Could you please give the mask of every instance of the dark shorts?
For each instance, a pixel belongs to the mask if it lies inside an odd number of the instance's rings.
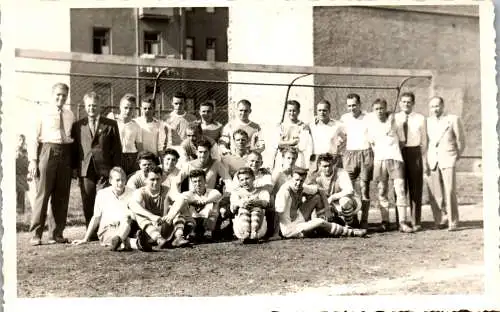
[[[404,163],[400,161],[389,159],[390,160],[375,161],[374,168],[374,181],[387,181],[390,179],[404,179]]]
[[[343,167],[348,173],[352,181],[356,180],[359,177],[363,181],[371,181],[373,177],[373,169],[374,161],[373,152],[370,148],[366,150],[361,150],[345,151],[343,155]]]

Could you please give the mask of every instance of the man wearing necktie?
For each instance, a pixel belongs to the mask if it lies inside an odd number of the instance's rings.
[[[421,212],[423,181],[423,174],[429,171],[426,159],[427,139],[427,130],[425,118],[422,114],[417,113],[413,111],[415,103],[415,95],[411,92],[406,92],[401,95],[399,102],[400,111],[395,116],[397,125],[403,129],[404,135],[404,143],[402,147],[402,155],[404,163],[406,181],[405,182],[405,188],[410,207],[411,215],[411,221],[413,229],[417,231],[421,230]]]
[[[427,158],[430,169],[430,194],[429,198],[435,221],[437,226],[448,226],[448,231],[453,231],[457,229],[459,220],[459,216],[456,192],[456,172],[455,170],[456,162],[460,157],[465,147],[463,128],[460,118],[458,116],[444,113],[444,100],[440,97],[433,97],[429,102],[429,111],[430,115],[427,119],[427,127],[429,136],[427,154]]]
[[[33,234],[30,242],[32,246],[40,245],[47,214],[49,199],[51,199],[52,218],[49,219],[49,244],[69,242],[63,235],[66,222],[71,181],[71,165],[72,161],[71,144],[73,140],[70,131],[75,119],[74,114],[69,110],[63,108],[67,100],[69,88],[65,83],[57,83],[52,88],[52,105],[43,108],[35,122],[34,133],[29,137],[28,148],[29,165],[28,169],[30,177],[36,180],[36,188],[30,230]]]
[[[73,166],[79,179],[83,210],[87,227],[92,217],[97,187],[102,188],[108,183],[108,177],[110,169],[121,164],[121,155],[122,149],[118,126],[116,121],[100,116],[100,97],[94,92],[86,93],[83,100],[87,117],[81,119],[75,123],[72,129],[72,135],[74,139],[74,149]]]

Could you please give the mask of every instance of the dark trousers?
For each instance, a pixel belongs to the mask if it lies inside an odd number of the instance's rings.
[[[79,178],[79,183],[82,201],[83,211],[85,219],[86,224],[87,228],[93,215],[94,209],[95,200],[97,189],[101,189],[109,185],[108,177],[102,176],[97,174],[92,163],[87,170],[87,175]]]
[[[37,181],[37,189],[32,210],[32,217],[30,231],[37,237],[41,239],[47,217],[48,201],[50,197],[51,200],[52,218],[49,218],[49,238],[62,237],[66,225],[72,172],[71,163],[71,144],[58,144],[44,143],[40,146],[38,159],[39,175]]]
[[[126,172],[127,177],[132,174],[139,169],[137,162],[137,157],[138,153],[122,153],[122,158],[121,165],[122,169]]]
[[[405,187],[407,196],[409,199],[411,214],[411,220],[413,225],[420,225],[421,221],[422,192],[423,190],[423,166],[421,149],[418,145],[417,147],[405,147],[401,150],[405,168],[405,181],[406,179]]]

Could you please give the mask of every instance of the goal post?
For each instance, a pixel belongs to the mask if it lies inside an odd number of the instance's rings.
[[[314,109],[317,102],[324,98],[332,103],[332,117],[338,119],[345,110],[345,99],[348,93],[356,92],[361,96],[363,110],[370,110],[371,103],[375,98],[382,97],[386,99],[391,110],[395,109],[400,92],[411,91],[417,95],[417,111],[427,112],[427,99],[434,94],[434,78],[437,74],[435,70],[420,69],[372,68],[354,67],[275,65],[216,62],[155,57],[151,58],[113,55],[99,55],[86,53],[49,51],[25,49],[15,49],[16,61],[33,60],[45,64],[41,70],[36,66],[16,66],[16,73],[21,82],[38,83],[42,84],[59,79],[70,84],[70,106],[79,118],[84,116],[82,101],[84,93],[96,90],[104,100],[105,112],[117,112],[120,98],[126,93],[132,93],[143,97],[156,93],[157,117],[162,118],[172,109],[170,103],[171,97],[175,91],[183,91],[188,97],[188,109],[195,114],[202,101],[212,101],[216,108],[215,117],[219,122],[224,123],[235,117],[237,101],[247,98],[252,104],[251,119],[262,125],[265,140],[269,139],[275,134],[276,126],[283,118],[285,101],[289,99],[298,100],[302,106],[299,118],[307,123],[314,119]],[[18,98],[25,102],[44,103],[39,90],[32,94],[26,88],[18,92]],[[66,64],[52,70],[51,63]],[[46,94],[50,94],[50,89],[45,85]],[[269,159],[272,155],[264,155]]]

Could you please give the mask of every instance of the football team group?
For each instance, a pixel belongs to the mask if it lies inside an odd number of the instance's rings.
[[[237,238],[242,244],[262,242],[268,239],[312,237],[365,237],[367,232],[370,203],[370,185],[373,181],[377,188],[377,198],[373,201],[382,216],[377,231],[387,231],[395,225],[401,233],[413,233],[422,230],[421,221],[422,192],[425,178],[428,183],[430,203],[436,227],[457,230],[459,218],[457,203],[455,165],[464,148],[464,136],[460,118],[444,112],[444,100],[440,96],[429,99],[429,117],[414,111],[415,95],[409,91],[400,95],[398,113],[390,113],[386,100],[379,98],[370,103],[371,113],[363,110],[360,96],[354,93],[348,94],[345,104],[348,111],[337,120],[331,117],[331,102],[322,99],[315,106],[315,119],[307,124],[299,119],[301,104],[294,100],[287,101],[285,117],[275,130],[264,135],[258,123],[250,120],[251,102],[241,99],[236,105],[236,118],[223,126],[214,119],[214,102],[207,101],[199,104],[198,118],[186,111],[186,96],[181,92],[174,93],[172,100],[173,111],[163,120],[155,117],[155,101],[149,97],[139,101],[133,94],[125,94],[121,99],[119,112],[101,116],[101,103],[97,92],[88,92],[83,99],[86,116],[79,120],[65,107],[70,87],[59,82],[52,87],[51,103],[41,107],[34,126],[26,137],[26,148],[19,147],[18,154],[24,155],[28,165],[24,176],[31,180],[32,195],[31,246],[41,245],[46,220],[48,224],[48,244],[70,243],[63,235],[67,219],[71,180],[78,179],[86,228],[85,237],[71,242],[77,246],[96,239],[112,251],[139,249],[143,251],[190,246],[196,244]],[[394,183],[396,222],[391,224],[389,215],[389,183]],[[20,192],[24,202],[24,189],[18,186],[18,199]],[[140,109],[140,117],[133,118],[136,107]]]

